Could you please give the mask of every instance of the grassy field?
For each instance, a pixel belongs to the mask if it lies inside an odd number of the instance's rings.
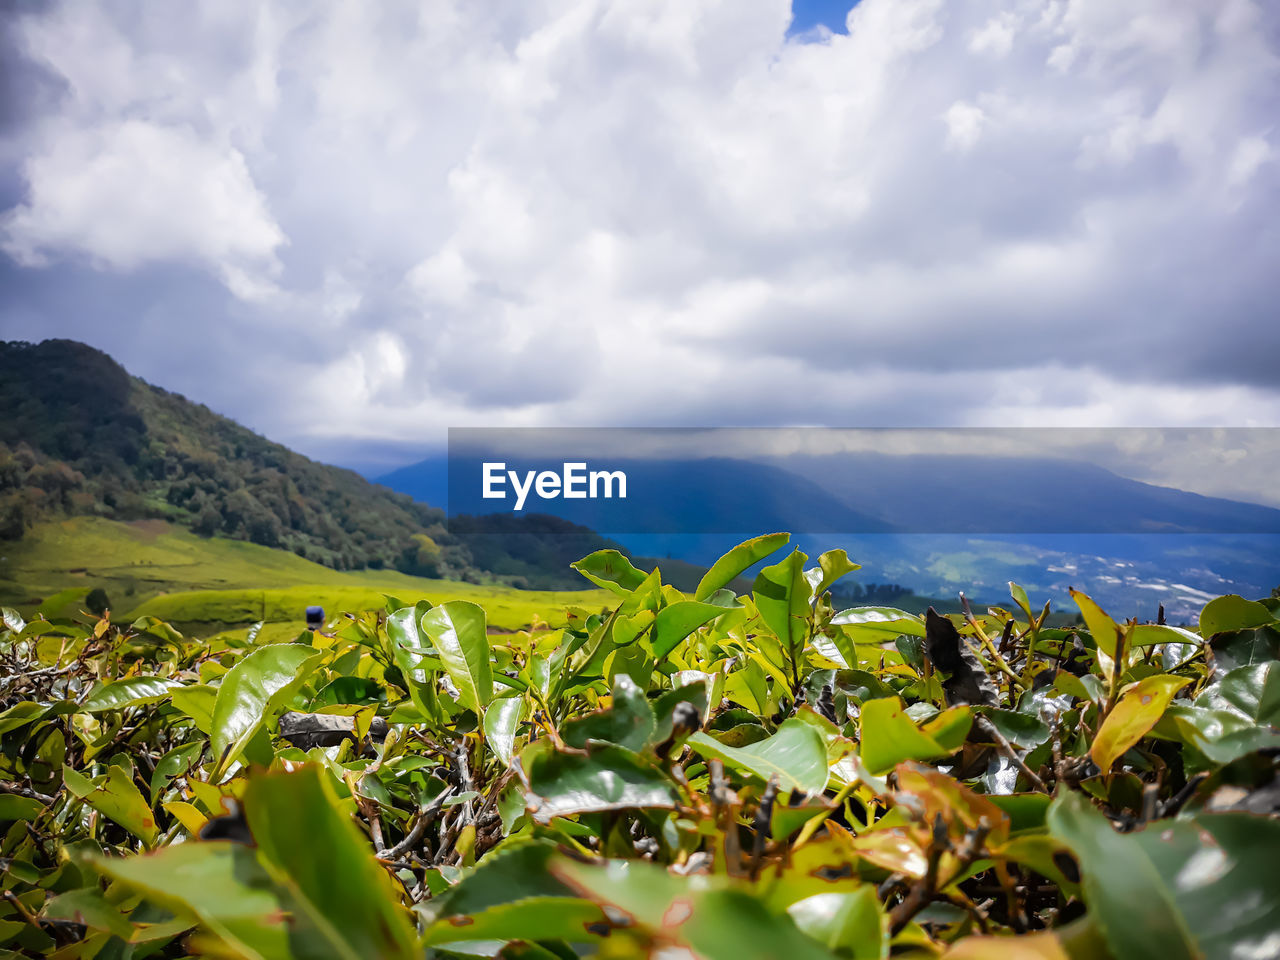
[[[389,594],[406,602],[469,599],[484,605],[492,628],[515,631],[550,616],[568,606],[599,607],[609,601],[605,591],[521,591],[502,586],[424,579],[392,571],[336,571],[285,552],[241,541],[205,539],[159,520],[124,523],[96,518],[79,518],[37,525],[21,541],[0,543],[0,602],[29,615],[39,610],[51,617],[77,615],[89,591],[100,586],[110,598],[114,619],[154,614],[193,634],[205,634],[262,620],[271,625],[270,635],[301,629],[304,607],[318,603],[331,615],[341,611],[381,608]]]

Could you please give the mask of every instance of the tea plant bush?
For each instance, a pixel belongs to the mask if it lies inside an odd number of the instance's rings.
[[[0,955],[58,957],[406,958],[423,956],[806,958],[1265,958],[1280,955],[1280,780],[1280,601],[1224,596],[1205,605],[1198,629],[1114,619],[1083,594],[1075,594],[1083,625],[1062,630],[1015,584],[1007,607],[919,617],[888,607],[833,608],[831,586],[856,567],[841,550],[810,560],[798,550],[760,572],[747,596],[726,586],[789,539],[776,533],[743,543],[717,562],[691,594],[678,591],[608,550],[581,559],[575,569],[616,598],[604,609],[570,609],[566,629],[490,635],[483,608],[466,601],[385,605],[284,643],[188,639],[159,620],[26,623],[6,610],[0,637]]]

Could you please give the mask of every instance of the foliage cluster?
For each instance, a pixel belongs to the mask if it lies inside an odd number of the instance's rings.
[[[25,623],[8,610],[0,634],[0,955],[111,958],[198,955],[259,958],[678,956],[744,957],[1159,958],[1274,957],[1280,940],[1280,780],[1280,601],[1222,597],[1204,607],[1198,629],[1115,620],[1080,592],[1081,627],[1057,630],[1016,584],[1008,607],[920,617],[888,606],[833,607],[831,587],[856,567],[841,550],[810,560],[797,550],[761,571],[745,594],[727,586],[789,539],[774,533],[735,547],[686,592],[612,551],[593,552],[574,567],[615,598],[605,609],[569,609],[566,628],[491,636],[483,608],[464,600],[385,604],[289,642],[191,641],[160,620]]]

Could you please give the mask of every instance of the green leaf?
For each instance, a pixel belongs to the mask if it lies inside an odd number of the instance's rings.
[[[1,793],[0,798],[0,823],[22,820],[32,820],[44,809],[45,804],[36,799],[20,796],[15,794]]]
[[[601,745],[590,750],[587,756],[556,752],[548,741],[539,741],[523,751],[522,762],[528,772],[532,795],[528,801],[534,818],[543,824],[558,816],[568,816],[584,812],[636,808],[674,808],[678,798],[674,784],[664,772],[635,753],[615,745]]]
[[[773,553],[790,540],[790,533],[771,533],[748,540],[734,547],[715,562],[699,582],[694,599],[698,601],[705,601],[719,590],[727,586],[736,578],[756,563]]]
[[[880,905],[874,885],[864,884],[850,891],[820,893],[793,903],[786,909],[799,930],[829,949],[859,960],[882,960],[889,956],[889,932],[887,919]]]
[[[133,937],[134,927],[115,905],[107,901],[97,886],[68,891],[58,896],[46,904],[43,914],[46,918],[58,919],[82,923],[93,929],[105,930],[127,942]]]
[[[809,584],[804,575],[804,564],[808,557],[797,549],[781,563],[762,569],[753,584],[753,598],[763,621],[788,651],[793,661],[798,658],[807,635],[811,594]]]
[[[1054,800],[1047,817],[1051,833],[1068,846],[1080,862],[1084,900],[1116,957],[1137,960],[1183,960],[1271,955],[1280,939],[1280,882],[1274,869],[1274,854],[1280,847],[1280,821],[1246,814],[1204,814],[1188,819],[1158,821],[1145,829],[1122,835],[1080,794],[1065,791]]]
[[[821,735],[814,727],[794,717],[784,722],[772,737],[741,747],[726,746],[705,733],[697,731],[688,738],[688,745],[703,757],[720,759],[728,766],[753,775],[765,781],[776,775],[781,789],[785,791],[797,789],[805,793],[817,793],[825,789],[828,778],[828,761],[826,747]]]
[[[352,676],[339,676],[321,689],[312,701],[312,709],[339,704],[360,704],[385,703],[387,699],[386,687],[371,678]]]
[[[153,846],[159,835],[153,812],[128,773],[120,767],[112,765],[106,775],[91,780],[70,767],[63,767],[63,782],[69,792],[139,838],[148,846]]]
[[[494,695],[485,614],[481,607],[469,601],[454,600],[433,608],[425,613],[421,620],[422,628],[432,642],[447,674],[458,689],[462,706],[481,714]]]
[[[431,609],[431,604],[423,600],[412,607],[402,607],[388,617],[386,627],[395,663],[412,702],[422,713],[424,717],[434,718],[438,717],[438,700],[432,685],[433,673],[423,661],[433,661],[434,650],[427,645],[427,638],[421,626],[422,617]]]
[[[608,549],[597,551],[570,565],[575,570],[596,585],[610,590],[620,596],[627,596],[644,582],[648,575],[634,566],[629,559],[616,550]]]
[[[661,938],[687,944],[696,955],[715,960],[740,960],[744,958],[785,958],[789,960],[830,960],[831,954],[800,932],[786,914],[777,915],[762,907],[761,901],[742,890],[711,887],[690,879],[671,876],[659,867],[639,861],[609,861],[602,867],[573,862],[561,857],[554,862],[552,870],[585,896],[614,908]]]
[[[653,655],[660,660],[673,650],[694,631],[708,622],[726,613],[726,607],[694,601],[679,601],[663,608],[657,613],[652,634]]]
[[[183,686],[181,682],[154,677],[139,676],[114,681],[99,685],[79,707],[82,712],[95,713],[122,709],[156,702],[169,696],[172,691]]]
[[[1011,597],[1028,619],[1029,623],[1035,619],[1030,607],[1030,603],[1028,595],[1025,588],[1013,581],[1008,581],[1009,592]]]
[[[260,863],[276,885],[287,892],[295,914],[303,917],[330,947],[332,956],[350,960],[366,958],[417,958],[413,933],[388,874],[377,863],[368,844],[347,815],[338,810],[328,775],[318,766],[308,765],[296,772],[261,775],[250,780],[243,798],[245,815],[258,850]]]
[[[1238,595],[1231,594],[1209,601],[1203,609],[1199,619],[1199,629],[1202,636],[1208,638],[1216,634],[1260,627],[1270,625],[1276,622],[1276,617],[1264,604],[1246,599]]]
[[[1166,675],[1156,675],[1133,684],[1124,692],[1100,728],[1090,751],[1090,755],[1104,773],[1108,773],[1116,759],[1140,741],[1157,723],[1177,691],[1189,683],[1191,679]]]
[[[1183,752],[1183,762],[1189,774],[1216,765],[1225,765],[1256,751],[1280,749],[1280,731],[1253,723],[1235,710],[1217,709],[1175,703],[1170,705],[1152,732],[1155,735],[1180,741],[1196,750],[1209,762],[1205,765],[1193,753]]]
[[[262,727],[273,707],[285,699],[305,681],[308,668],[317,662],[321,655],[309,646],[297,644],[272,644],[253,651],[233,666],[224,677],[216,695],[212,715],[210,735],[212,751],[221,771],[225,771]]]
[[[847,553],[844,549],[834,549],[825,552],[819,556],[818,562],[822,575],[813,592],[814,596],[820,596],[836,582],[848,573],[861,569],[861,565],[849,560]]]
[[[1024,749],[1031,749],[1049,740],[1050,732],[1048,725],[1038,717],[1027,713],[991,707],[983,707],[978,709],[1008,741],[1015,746]]]
[[[203,684],[191,684],[172,690],[170,696],[172,705],[191,719],[196,729],[207,735],[211,732],[213,724],[213,713],[217,695],[217,688]]]
[[[952,707],[922,726],[918,726],[906,712],[906,708],[899,697],[868,700],[862,705],[860,724],[861,738],[860,755],[863,763],[872,774],[883,774],[904,760],[934,760],[950,756],[962,745],[972,722],[972,716],[967,706]]]
[[[615,675],[612,686],[612,703],[608,709],[568,721],[561,728],[561,736],[566,744],[579,748],[587,747],[587,740],[609,742],[639,753],[652,740],[656,727],[654,710],[644,693],[627,674]]]
[[[1204,690],[1196,699],[1196,706],[1233,711],[1251,722],[1280,727],[1280,662],[1270,661],[1237,668],[1227,673],[1221,680]]]
[[[874,606],[862,606],[846,609],[835,614],[830,622],[832,626],[839,627],[844,634],[856,643],[882,643],[904,635],[924,638],[926,632],[924,623],[920,618],[898,608]]]
[[[510,766],[513,756],[516,733],[525,713],[525,702],[523,696],[500,697],[492,701],[484,716],[483,725],[486,740],[493,752],[505,766]]]
[[[555,855],[555,845],[547,841],[513,842],[486,856],[473,871],[430,903],[430,914],[436,918],[422,936],[425,945],[465,940],[548,940],[593,941],[598,935],[589,928],[608,929],[607,919],[597,905],[574,895],[574,891],[548,871],[548,864]]]
[[[258,960],[321,959],[327,956],[322,942],[317,942],[314,934],[290,915],[290,905],[282,891],[276,889],[258,861],[253,847],[221,840],[168,846],[154,853],[121,859],[98,858],[93,862],[102,873],[141,892],[157,904],[198,917],[202,924],[236,951],[235,955]]]
[[[203,751],[204,741],[196,740],[181,745],[168,752],[156,762],[150,781],[151,804],[155,804],[174,777],[185,775]]]

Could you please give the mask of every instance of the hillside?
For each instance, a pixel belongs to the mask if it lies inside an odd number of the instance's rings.
[[[0,543],[0,606],[12,606],[28,617],[39,611],[52,618],[75,616],[86,608],[89,591],[101,590],[117,621],[150,614],[171,621],[194,635],[262,620],[268,624],[268,633],[298,631],[306,605],[320,604],[329,611],[380,608],[389,594],[405,601],[467,599],[486,604],[492,626],[506,631],[526,627],[538,617],[570,605],[598,607],[609,598],[575,573],[577,589],[557,592],[515,590],[504,586],[421,578],[390,570],[337,571],[281,550],[219,537],[205,538],[162,520],[122,522],[90,516],[34,523],[22,540]]]
[[[220,537],[281,549],[335,570],[392,569],[417,576],[482,581],[498,577],[531,588],[577,588],[581,579],[567,565],[589,551],[617,545],[582,528],[561,522],[556,531],[539,528],[541,566],[506,554],[505,535],[485,536],[474,552],[466,541],[446,531],[440,510],[362,478],[354,472],[312,461],[198,404],[133,377],[106,354],[73,340],[48,340],[41,343],[0,343],[0,542],[20,539],[37,522],[81,515],[123,521],[162,519],[204,537]]]

